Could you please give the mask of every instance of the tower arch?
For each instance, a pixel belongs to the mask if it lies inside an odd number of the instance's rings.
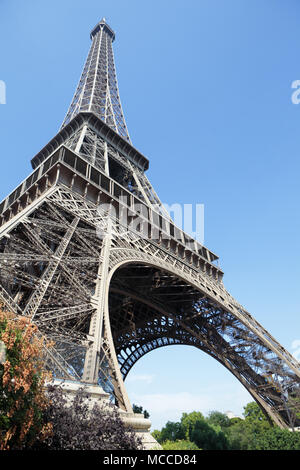
[[[114,347],[123,379],[125,380],[129,372],[139,359],[153,350],[170,345],[186,345],[193,346],[203,351],[216,360],[235,376],[259,405],[265,414],[281,427],[285,427],[287,418],[284,409],[278,410],[278,406],[282,401],[281,391],[278,387],[279,380],[275,354],[261,338],[256,328],[251,328],[226,308],[211,298],[198,286],[188,281],[184,275],[180,276],[171,269],[163,269],[153,258],[150,264],[144,262],[135,254],[136,260],[129,260],[116,264],[110,273],[109,300],[109,316],[112,327]]]

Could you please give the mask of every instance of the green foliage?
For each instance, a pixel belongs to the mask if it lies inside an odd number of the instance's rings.
[[[250,423],[256,426],[261,426],[267,429],[268,428],[270,427],[270,422],[261,409],[255,402],[252,402],[247,404],[244,408],[244,412],[243,414],[248,423]]]
[[[289,391],[288,400],[288,406],[291,411],[291,415],[292,425],[300,426],[300,388],[299,386]]]
[[[196,444],[200,448],[204,450],[226,450],[229,448],[227,439],[222,429],[218,426],[213,426],[208,423],[205,419],[196,421],[194,428],[190,436],[190,440]]]
[[[238,418],[229,419],[226,415],[217,411],[211,411],[206,419],[201,412],[183,413],[180,422],[169,422],[163,427],[161,431],[155,430],[152,434],[157,441],[162,444],[163,449],[168,450],[180,450],[195,449],[194,445],[199,449],[210,450],[300,450],[300,433],[281,429],[270,422],[255,402],[251,402],[244,407],[244,419]],[[189,444],[194,447],[188,447]]]
[[[257,450],[300,450],[300,432],[292,432],[286,429],[284,430],[275,427],[270,429],[266,432],[262,432],[256,435],[252,440],[252,449]]]
[[[208,416],[207,421],[210,425],[216,426],[220,426],[220,427],[223,431],[229,427],[231,423],[229,418],[224,414],[218,411],[211,411]]]
[[[182,440],[172,441],[168,440],[164,442],[162,446],[163,448],[163,450],[202,450],[198,448],[196,444],[188,440]]]
[[[173,441],[185,439],[185,434],[180,422],[172,422],[168,421],[165,426],[165,427],[162,428],[158,441],[160,443],[162,443],[168,440]]]
[[[247,450],[249,446],[249,442],[252,437],[252,432],[251,427],[246,425],[244,420],[240,418],[234,418],[230,420],[230,425],[225,432],[229,447],[232,450]]]
[[[182,414],[180,425],[186,439],[191,439],[191,434],[193,433],[195,426],[198,421],[203,421],[204,417],[201,412],[198,412],[194,411],[190,413],[189,414],[185,413]]]
[[[147,419],[151,416],[150,415],[148,411],[147,410],[143,410],[143,408],[144,407],[140,406],[133,404],[133,412],[136,413],[140,414],[144,414],[144,418]]]
[[[162,442],[161,439],[161,431],[157,430],[154,430],[151,434],[156,441],[158,442]]]
[[[172,422],[168,421],[161,431],[156,431],[152,434],[155,439],[164,446],[166,442],[189,442],[196,446],[198,449],[213,450],[222,450],[228,448],[228,444],[227,439],[220,426],[216,425],[210,425],[200,412],[194,411],[190,413],[183,413],[180,422]]]
[[[251,402],[244,407],[244,419],[235,418],[230,420],[230,426],[226,428],[225,432],[229,445],[230,449],[237,450],[249,450],[255,448],[254,439],[255,441],[256,436],[267,431],[272,428],[272,425],[261,410],[259,406],[254,402]]]

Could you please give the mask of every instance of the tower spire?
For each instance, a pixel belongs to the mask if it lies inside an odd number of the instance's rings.
[[[95,114],[121,136],[131,143],[123,112],[120,99],[112,44],[115,38],[115,34],[103,17],[99,23],[93,28],[90,35],[92,42],[90,50],[80,79],[71,104],[62,125],[61,129],[72,120],[75,116],[81,112],[91,112]]]

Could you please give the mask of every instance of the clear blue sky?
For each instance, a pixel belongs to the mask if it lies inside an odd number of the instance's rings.
[[[292,342],[300,339],[300,267],[299,236],[300,106],[292,103],[292,81],[300,79],[300,4],[298,0],[154,0],[147,2],[136,0],[53,0],[49,2],[34,0],[0,0],[0,40],[1,48],[0,77],[7,85],[7,105],[0,105],[1,200],[30,173],[30,160],[57,132],[71,100],[90,46],[89,31],[104,15],[116,34],[114,48],[122,103],[133,144],[150,159],[149,177],[163,203],[205,204],[205,244],[220,256],[220,264],[225,272],[224,283],[229,290],[285,348],[294,353]],[[130,399],[148,409],[155,427],[161,427],[167,419],[178,420],[182,412],[196,409],[206,413],[211,409],[228,410],[241,414],[250,397],[230,374],[203,353],[189,347],[171,347],[158,350],[141,359],[129,374],[127,383]]]

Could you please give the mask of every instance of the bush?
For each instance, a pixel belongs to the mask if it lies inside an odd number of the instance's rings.
[[[227,416],[227,415],[218,411],[211,411],[208,416],[206,420],[210,425],[214,426],[218,426],[224,431],[231,425],[230,420]]]
[[[184,439],[185,439],[185,434],[183,429],[181,425],[181,423],[168,421],[165,426],[161,429],[159,436],[158,433],[156,438],[160,444],[168,440],[173,441]]]
[[[135,404],[132,405],[133,411],[134,413],[143,414],[145,419],[148,419],[150,416],[149,412],[146,410],[144,410],[142,406],[139,406]]]
[[[229,447],[227,439],[220,427],[212,426],[208,424],[205,420],[198,420],[195,424],[190,436],[190,440],[196,444],[199,448],[206,450],[227,450]]]
[[[252,449],[259,450],[300,450],[300,432],[292,432],[286,429],[280,429],[277,427],[273,428],[268,430],[255,436],[252,443]]]
[[[167,440],[162,444],[163,450],[201,450],[196,445],[196,444],[188,440],[181,440],[173,441]]]
[[[0,340],[4,350],[2,361],[0,365],[0,450],[19,450],[30,446],[35,440],[38,435],[41,441],[51,432],[51,425],[43,419],[43,411],[47,406],[47,398],[44,392],[44,380],[50,376],[44,372],[44,358],[42,352],[44,348],[44,339],[38,339],[36,335],[37,329],[28,318],[22,317],[15,318],[12,314],[5,311],[2,305],[0,305]]]
[[[35,450],[137,450],[142,448],[141,441],[133,431],[128,430],[125,426],[116,408],[109,404],[109,409],[102,404],[96,404],[90,409],[90,400],[85,393],[83,388],[79,389],[73,399],[68,401],[64,391],[60,386],[49,386],[47,394],[49,395],[50,405],[44,412],[44,421],[52,423],[52,435],[39,442],[37,441],[34,447]]]
[[[171,446],[170,442],[176,443],[180,442],[189,443],[189,445],[194,445],[197,449],[210,450],[224,450],[229,448],[229,444],[225,434],[219,425],[213,425],[209,424],[202,414],[203,413],[194,411],[190,413],[183,413],[180,422],[172,422],[168,421],[161,431],[153,431],[152,435],[163,447],[165,450],[165,445]]]

